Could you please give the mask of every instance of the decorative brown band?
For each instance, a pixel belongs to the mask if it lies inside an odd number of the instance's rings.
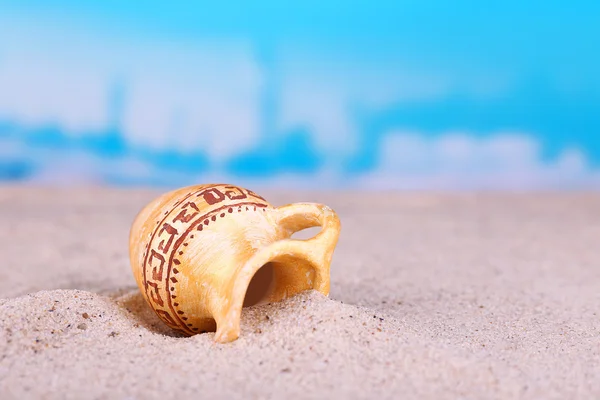
[[[156,227],[150,237],[145,250],[143,268],[143,284],[147,298],[158,316],[168,325],[174,329],[191,334],[196,333],[181,310],[176,310],[172,300],[176,299],[175,286],[178,271],[176,267],[182,262],[175,257],[184,253],[179,248],[188,245],[187,239],[194,239],[193,230],[201,231],[213,221],[224,217],[232,212],[252,209],[265,209],[268,205],[264,199],[251,191],[230,185],[207,185],[187,194],[175,203],[170,210],[165,211],[163,218],[156,223]],[[229,203],[200,214],[202,210],[226,201]],[[253,199],[258,201],[242,201]]]
[[[242,202],[240,203],[225,205],[216,209],[197,218],[188,228],[176,242],[170,257],[167,269],[167,273],[165,281],[170,292],[174,292],[175,288],[176,278],[171,277],[171,273],[177,270],[172,265],[179,265],[180,261],[174,257],[178,254],[178,250],[182,245],[187,248],[185,240],[189,237],[193,238],[192,231],[201,231],[212,222],[216,221],[217,217],[223,218],[232,213],[228,210],[236,211],[243,211],[243,209],[250,210],[249,206],[254,210],[260,209],[265,210],[267,205],[263,203],[249,202]],[[180,310],[175,310],[172,300],[176,299],[176,294],[172,294],[167,297],[167,302],[172,316],[174,316],[181,328],[191,334],[197,333],[197,329],[194,331],[191,324],[186,322],[187,318],[184,316],[184,312]],[[227,210],[227,213],[221,212]]]

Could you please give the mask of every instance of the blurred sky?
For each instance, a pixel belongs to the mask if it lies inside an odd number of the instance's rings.
[[[282,186],[435,189],[477,189],[600,188],[600,2],[596,1],[349,1],[304,1],[290,6],[281,1],[225,2],[143,1],[52,1],[0,0],[0,179],[32,182],[179,185],[213,181]]]

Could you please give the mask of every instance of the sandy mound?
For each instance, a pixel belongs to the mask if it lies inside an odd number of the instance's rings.
[[[520,386],[517,376],[500,384],[488,365],[424,344],[416,335],[401,333],[394,318],[331,300],[311,290],[283,302],[248,308],[243,313],[241,339],[227,345],[214,344],[211,333],[182,338],[167,329],[146,305],[136,289],[114,298],[76,290],[57,290],[41,292],[5,301],[0,308],[1,344],[0,381],[2,385],[2,398],[46,397],[50,391],[54,398],[88,398],[92,389],[97,398],[158,398],[162,396],[251,397],[279,397],[284,393],[301,397],[318,397],[333,390],[340,395],[355,397],[393,397],[393,393],[428,395],[475,394],[474,387],[483,395],[490,389],[497,393],[516,394]]]

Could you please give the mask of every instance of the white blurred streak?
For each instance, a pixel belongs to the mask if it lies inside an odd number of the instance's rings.
[[[497,133],[484,138],[476,138],[471,135],[452,132],[435,138],[429,138],[414,132],[395,131],[386,136],[381,146],[380,161],[375,171],[364,174],[357,179],[356,183],[359,187],[371,189],[446,190],[456,189],[475,190],[537,190],[599,187],[600,183],[600,173],[590,168],[584,155],[575,148],[564,150],[555,161],[544,161],[541,156],[539,143],[524,133]]]
[[[92,70],[75,69],[56,59],[49,59],[36,55],[34,51],[28,52],[24,50],[13,53],[4,50],[0,68],[0,118],[12,119],[31,127],[42,125],[60,126],[68,135],[104,128],[107,120],[107,101],[110,84],[107,76]]]
[[[72,135],[79,135],[112,127],[113,123],[122,123],[125,139],[133,144],[161,148],[170,148],[184,152],[201,150],[218,160],[250,147],[256,141],[259,129],[258,102],[261,79],[251,48],[243,43],[226,41],[185,43],[152,41],[152,46],[145,40],[95,35],[90,36],[85,30],[40,25],[33,27],[0,18],[0,118],[16,121],[28,127],[55,125]],[[123,109],[114,110],[113,98],[115,90],[120,90],[121,84],[123,93]]]

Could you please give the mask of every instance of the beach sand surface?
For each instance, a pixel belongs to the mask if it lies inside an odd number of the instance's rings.
[[[167,328],[144,302],[132,276],[128,258],[128,232],[135,214],[159,191],[98,188],[52,188],[9,186],[0,188],[0,353],[0,399],[145,399],[230,398],[467,399],[581,399],[600,398],[600,193],[475,194],[320,192],[263,193],[274,206],[301,201],[323,202],[339,212],[343,230],[332,261],[330,297],[309,291],[277,303],[246,308],[243,312],[241,338],[229,344],[215,344],[212,332],[183,338]]]

